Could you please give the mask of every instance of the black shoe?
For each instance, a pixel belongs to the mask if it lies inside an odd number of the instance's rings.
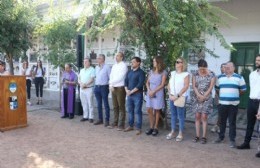
[[[69,116],[61,116],[61,118],[67,118]]]
[[[248,143],[244,143],[239,146],[237,146],[237,149],[250,149],[250,145]]]
[[[94,121],[94,125],[98,125],[103,124],[103,121],[99,120],[95,122]]]
[[[93,123],[93,119],[89,119],[89,122],[92,123]]]
[[[214,144],[218,144],[223,142],[223,139],[218,138],[217,140],[213,141]]]
[[[259,158],[260,158],[260,150],[258,153],[257,152],[255,156]]]
[[[88,118],[82,118],[80,121],[82,122],[87,121],[88,121]]]
[[[73,116],[69,116],[69,119],[73,119],[75,117]]]
[[[155,136],[159,133],[158,129],[154,129],[152,133],[153,136]]]
[[[39,101],[35,104],[39,105]]]
[[[147,129],[145,133],[147,134],[145,135],[151,135],[152,134],[154,130],[151,128],[149,129]]]
[[[109,126],[109,122],[107,120],[104,125],[105,127]]]

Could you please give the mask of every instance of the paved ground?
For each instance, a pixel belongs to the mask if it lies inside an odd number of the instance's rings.
[[[29,107],[28,110],[29,111],[33,111],[41,109],[45,109],[59,111],[60,105],[59,94],[60,96],[59,92],[55,91],[45,91],[44,94],[44,105],[39,105],[35,106],[35,105]],[[246,111],[242,109],[240,109],[238,113],[237,120],[237,125],[238,129],[245,129],[246,127]],[[186,113],[186,121],[193,122],[194,122],[194,117],[195,117],[194,113],[192,113],[190,109],[192,107],[188,107]],[[217,112],[215,109],[213,113],[209,115],[209,123],[210,125],[214,125],[217,119]],[[145,104],[143,104],[143,109],[144,115],[146,115]],[[110,108],[112,108],[112,101],[110,98],[109,102],[110,100]],[[33,93],[32,94],[34,98],[35,92],[34,94],[35,90],[32,90]],[[34,99],[33,103],[36,104],[36,102]],[[169,114],[168,117],[170,116]]]
[[[214,144],[210,143],[218,136],[209,132],[209,142],[205,145],[192,143],[191,140],[194,135],[194,123],[187,122],[185,126],[185,137],[184,141],[180,143],[173,140],[166,140],[165,137],[169,130],[160,130],[159,137],[151,137],[144,134],[136,137],[135,132],[126,133],[105,128],[102,125],[96,126],[87,122],[83,123],[79,122],[82,116],[76,116],[73,120],[65,119],[60,119],[58,99],[58,92],[53,92],[45,91],[44,96],[44,106],[35,105],[28,107],[28,122],[29,126],[25,128],[7,131],[0,134],[0,168],[97,168],[102,167],[110,168],[125,167],[140,168],[145,167],[156,168],[160,167],[207,168],[221,168],[225,167],[234,168],[258,168],[260,163],[260,159],[254,157],[257,145],[257,141],[253,139],[251,145],[252,149],[243,151],[229,148],[227,139],[223,144]],[[244,134],[244,130],[242,129],[237,132],[237,143],[242,142]],[[147,117],[148,116],[144,115],[144,129],[148,127]],[[187,120],[189,117],[189,112],[187,112]]]

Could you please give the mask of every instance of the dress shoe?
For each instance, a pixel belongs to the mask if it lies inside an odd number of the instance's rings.
[[[250,149],[250,145],[248,143],[244,143],[239,146],[237,146],[237,149]]]
[[[95,123],[94,121],[94,125],[98,125],[103,124],[103,121],[99,120],[98,119]]]
[[[232,148],[236,148],[236,144],[235,141],[230,141],[230,143],[229,147]]]
[[[137,130],[136,133],[136,135],[140,135],[141,134],[141,130]]]
[[[89,119],[89,122],[92,123],[93,123],[93,119]]]
[[[73,119],[75,117],[73,116],[69,116],[69,119]]]
[[[124,131],[124,132],[128,132],[133,130],[133,127],[129,127],[131,126],[127,127]]]
[[[82,118],[80,121],[82,122],[87,121],[88,121],[88,118]]]
[[[218,144],[223,142],[223,140],[219,138],[217,140],[213,141],[214,144]]]
[[[260,158],[260,150],[258,153],[257,152],[255,156],[259,158]]]
[[[61,118],[67,118],[69,116],[61,116]]]
[[[123,126],[119,126],[117,130],[118,131],[123,131],[124,129],[124,127]]]
[[[104,127],[108,127],[109,126],[109,122],[107,120],[104,125]]]
[[[110,129],[117,128],[117,124],[114,123],[114,124],[108,126],[106,127]]]

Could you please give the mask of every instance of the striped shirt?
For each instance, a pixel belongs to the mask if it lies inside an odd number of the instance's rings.
[[[216,90],[219,90],[219,104],[226,105],[238,105],[240,101],[240,99],[239,97],[240,91],[246,91],[246,86],[244,78],[240,75],[235,73],[233,73],[233,75],[229,77],[224,74],[219,75],[217,80],[216,83],[216,87],[215,85]]]

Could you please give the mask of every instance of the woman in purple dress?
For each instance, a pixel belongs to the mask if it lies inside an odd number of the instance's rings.
[[[161,109],[164,107],[164,88],[167,75],[163,61],[163,57],[158,56],[153,59],[153,70],[150,71],[146,84],[147,90],[147,100],[146,104],[147,110],[149,116],[150,128],[146,132],[147,135],[151,135],[156,136],[158,133],[158,125],[160,114]]]

